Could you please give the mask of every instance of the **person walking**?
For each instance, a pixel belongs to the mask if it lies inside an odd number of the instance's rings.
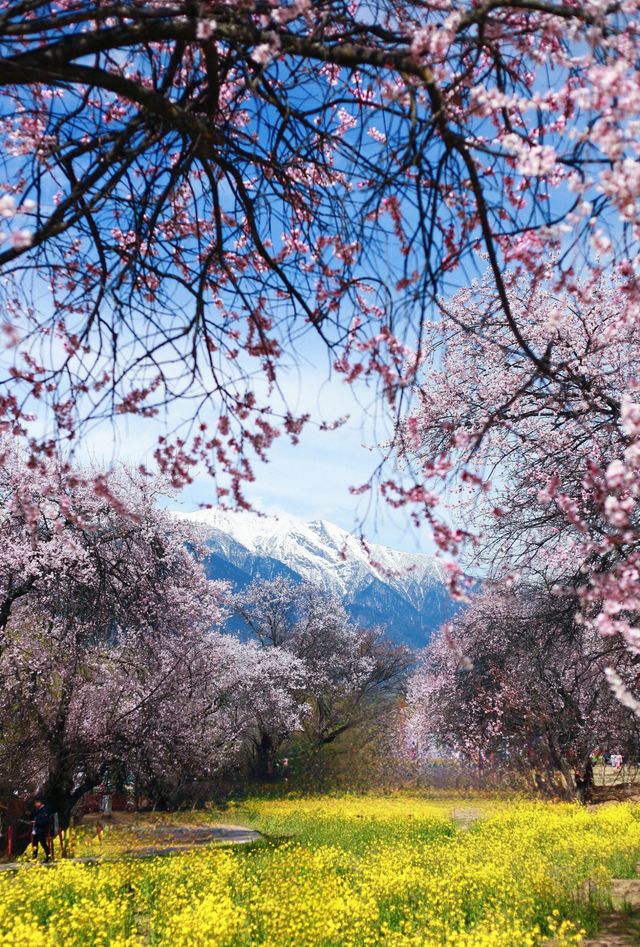
[[[49,836],[50,826],[50,817],[48,808],[44,800],[37,798],[34,803],[32,837],[33,858],[37,860],[38,850],[38,845],[41,845],[45,853],[45,861],[50,862]]]

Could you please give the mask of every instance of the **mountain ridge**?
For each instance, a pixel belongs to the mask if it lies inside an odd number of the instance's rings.
[[[422,553],[407,553],[375,543],[364,545],[357,537],[325,519],[307,523],[290,516],[269,517],[246,511],[235,512],[216,509],[207,509],[184,513],[175,511],[172,515],[194,525],[211,552],[206,561],[207,574],[212,578],[226,578],[238,592],[256,578],[271,578],[285,574],[295,581],[309,581],[342,600],[353,620],[365,626],[384,625],[390,637],[416,647],[424,647],[435,629],[453,613],[454,607],[446,590],[442,565],[435,557]]]

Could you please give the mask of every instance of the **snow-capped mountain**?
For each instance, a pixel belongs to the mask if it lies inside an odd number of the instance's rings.
[[[332,523],[321,520],[309,523],[290,517],[265,517],[249,512],[234,512],[212,509],[174,515],[193,524],[211,550],[207,565],[209,577],[229,580],[238,591],[257,577],[265,578],[286,575],[297,581],[305,580],[339,596],[355,621],[367,626],[384,625],[391,637],[417,647],[424,647],[432,632],[456,610],[446,591],[441,564],[433,556],[403,552],[372,543],[367,552],[356,537]]]

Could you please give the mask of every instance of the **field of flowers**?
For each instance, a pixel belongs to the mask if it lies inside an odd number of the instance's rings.
[[[405,796],[387,798],[370,796],[252,801],[224,814],[228,822],[250,824],[268,836],[265,842],[246,848],[202,847],[192,852],[154,859],[126,859],[88,864],[61,862],[52,867],[30,865],[0,875],[0,943],[9,947],[40,945],[172,945],[277,945],[338,947],[356,945],[490,947],[524,947],[552,941],[556,946],[580,943],[582,929],[591,927],[606,897],[608,878],[631,876],[640,857],[640,808],[618,803],[589,811],[572,805],[523,802],[471,803],[481,817],[466,830],[450,817],[462,803]],[[110,859],[118,848],[117,829],[106,846]]]

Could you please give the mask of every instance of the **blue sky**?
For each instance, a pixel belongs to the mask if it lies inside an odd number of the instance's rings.
[[[382,456],[381,446],[390,432],[373,393],[363,388],[356,394],[338,375],[328,378],[328,367],[319,368],[309,364],[295,377],[286,380],[288,401],[294,411],[310,411],[316,419],[330,421],[347,413],[351,416],[346,425],[334,431],[322,432],[310,425],[305,429],[298,445],[294,446],[284,437],[279,438],[271,449],[269,463],[255,463],[256,482],[248,487],[247,496],[257,509],[268,514],[285,513],[306,520],[325,519],[351,531],[363,517],[365,535],[371,540],[403,550],[430,552],[434,550],[427,527],[417,531],[403,511],[389,511],[382,502],[372,503],[371,493],[358,497],[349,494],[349,486],[366,482]],[[119,416],[112,423],[104,423],[87,434],[77,455],[79,459],[106,465],[117,459],[134,464],[153,463],[153,450],[165,426],[161,421]],[[189,511],[203,504],[216,503],[211,480],[203,473],[170,505]],[[173,411],[167,420],[174,424]]]

